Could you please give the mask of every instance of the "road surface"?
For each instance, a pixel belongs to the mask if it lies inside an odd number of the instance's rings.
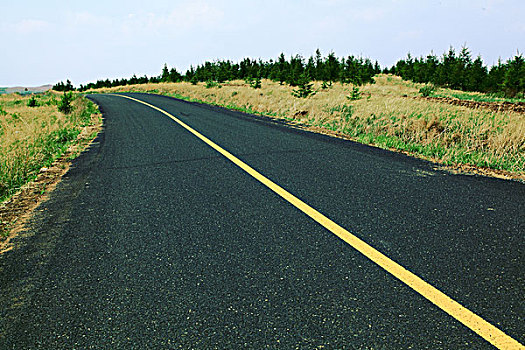
[[[58,348],[99,349],[191,348],[200,349],[253,348],[316,349],[489,349],[493,346],[483,337],[352,247],[159,110],[122,96],[92,95],[104,114],[104,128],[90,149],[80,156],[45,204],[41,205],[25,231],[14,242],[16,247],[0,257],[0,349]],[[523,244],[525,217],[525,184],[477,176],[453,175],[436,169],[431,163],[371,147],[290,128],[267,119],[155,95],[126,94],[169,113],[264,176],[426,282],[514,340],[525,344]]]

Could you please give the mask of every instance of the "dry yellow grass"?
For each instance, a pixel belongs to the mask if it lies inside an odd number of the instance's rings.
[[[421,84],[406,82],[395,76],[381,75],[375,77],[376,83],[360,87],[361,99],[352,102],[348,98],[354,86],[337,84],[323,90],[320,83],[314,83],[316,94],[305,99],[297,98],[290,95],[293,88],[263,79],[262,89],[254,89],[241,80],[224,83],[221,88],[206,88],[205,83],[194,85],[185,82],[136,85],[96,90],[96,92],[118,92],[129,91],[152,92],[197,100],[220,105],[297,121],[306,125],[317,126],[345,134],[361,142],[400,150],[448,164],[466,164],[505,170],[521,175],[525,170],[525,115],[515,112],[497,112],[479,108],[475,109],[416,98]]]
[[[0,95],[0,200],[10,195],[18,188],[33,177],[40,168],[49,164],[66,149],[69,144],[75,142],[83,126],[89,123],[93,108],[85,98],[75,98],[73,102],[73,111],[69,116],[58,111],[57,105],[60,95],[56,93],[50,92],[36,98],[38,107],[28,107],[29,96],[21,96],[17,94]]]

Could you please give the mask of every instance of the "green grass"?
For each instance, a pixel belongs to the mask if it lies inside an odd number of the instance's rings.
[[[78,137],[83,127],[91,124],[91,115],[98,113],[97,107],[90,101],[78,95],[75,96],[74,111],[70,114],[66,115],[58,113],[56,109],[56,100],[54,95],[49,95],[38,102],[42,107],[29,107],[25,110],[20,108],[27,105],[21,103],[22,99],[12,100],[0,100],[0,109],[5,110],[12,108],[18,108],[19,112],[14,112],[0,120],[0,202],[4,201],[10,197],[25,184],[35,179],[42,167],[49,167],[55,160],[63,155],[71,145],[79,143]],[[9,135],[3,132],[4,128],[8,130]]]
[[[15,147],[21,146],[25,148],[24,155],[13,160],[8,160],[3,157],[0,160],[0,202],[6,199],[19,189],[22,185],[35,179],[38,173],[41,168],[50,166],[54,160],[61,156],[76,139],[80,131],[78,128],[62,128],[44,136],[39,137],[32,143],[17,143]]]
[[[447,98],[445,97],[451,98],[449,97],[456,98],[462,100],[472,101],[479,102],[500,102],[521,103],[525,103],[525,98],[506,98],[496,95],[476,93],[460,92],[452,92],[450,93],[435,93],[430,96],[435,97],[442,97]]]

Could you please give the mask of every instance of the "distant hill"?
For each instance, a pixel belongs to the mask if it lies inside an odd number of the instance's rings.
[[[21,86],[13,87],[0,87],[0,94],[17,93],[23,93],[21,94],[28,93],[42,93],[52,89],[52,85],[48,84],[49,85],[44,85],[36,87],[19,87]]]

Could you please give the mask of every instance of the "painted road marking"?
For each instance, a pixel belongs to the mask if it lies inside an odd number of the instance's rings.
[[[229,152],[218,145],[171,114],[153,105],[135,98],[123,95],[112,95],[129,99],[150,107],[164,114],[239,167],[324,227],[343,240],[365,256],[427,299],[496,347],[500,349],[525,349],[523,345],[505,333],[425,281],[354,235],[324,215],[267,178]]]

